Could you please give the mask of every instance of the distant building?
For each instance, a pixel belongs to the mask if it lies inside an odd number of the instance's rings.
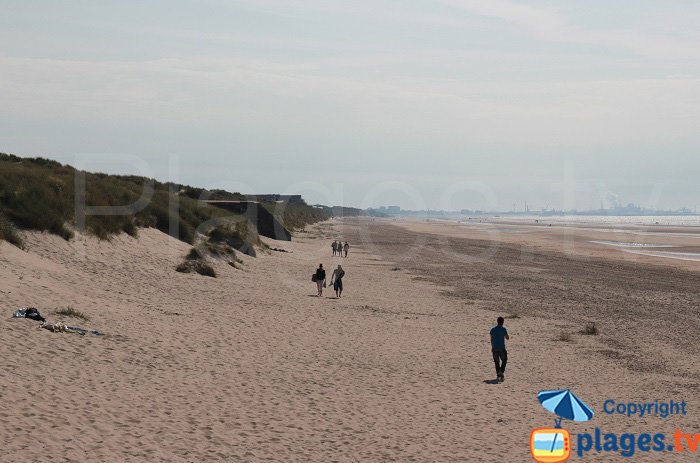
[[[245,196],[250,200],[254,201],[269,202],[303,202],[301,195],[292,195],[270,194],[253,194]]]
[[[395,215],[397,215],[401,213],[401,208],[398,206],[382,206],[375,210],[381,213]]]

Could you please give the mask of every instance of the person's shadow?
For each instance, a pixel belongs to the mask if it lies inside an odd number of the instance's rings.
[[[496,385],[501,383],[496,379],[492,379],[490,380],[484,380],[483,383],[491,385]]]

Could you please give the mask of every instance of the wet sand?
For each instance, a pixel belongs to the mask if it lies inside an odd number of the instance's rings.
[[[700,263],[625,252],[629,249],[593,242],[604,237],[610,242],[643,244],[660,243],[675,246],[671,248],[632,248],[636,252],[700,252],[700,231],[693,229],[686,230],[687,235],[658,238],[656,234],[649,237],[644,230],[602,231],[588,227],[547,227],[518,224],[487,224],[469,225],[438,221],[366,222],[360,229],[363,240],[388,259],[403,263],[404,268],[437,284],[449,287],[445,294],[458,299],[470,301],[495,311],[530,316],[561,317],[577,323],[595,322],[610,337],[609,342],[619,344],[622,356],[637,353],[652,339],[674,344],[681,356],[699,352],[695,342],[688,342],[688,336],[699,333],[700,323],[697,315],[700,305]],[[679,320],[688,331],[678,329]]]

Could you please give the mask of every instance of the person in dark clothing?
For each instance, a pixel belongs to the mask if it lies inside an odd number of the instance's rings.
[[[317,285],[318,291],[318,296],[321,297],[326,278],[326,273],[324,269],[322,264],[319,264],[319,266],[315,274],[315,281]]]
[[[347,241],[346,241],[342,249],[344,250],[345,257],[347,257],[348,253],[350,247]]]
[[[504,381],[504,374],[507,362],[507,352],[505,344],[505,340],[509,340],[509,335],[504,325],[504,317],[497,317],[497,325],[491,329],[490,334],[493,358],[495,365],[498,381]]]
[[[334,256],[335,256],[337,251],[339,251],[339,247],[337,242],[335,241],[334,241],[331,246],[332,247],[333,255]]]
[[[345,273],[340,264],[337,268],[333,273],[331,279],[331,283],[336,293],[336,297],[340,299],[343,289],[342,278],[344,277]]]

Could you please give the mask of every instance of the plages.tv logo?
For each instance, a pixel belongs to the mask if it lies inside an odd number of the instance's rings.
[[[557,415],[554,427],[534,429],[531,433],[530,440],[530,448],[534,461],[541,463],[560,463],[568,460],[571,454],[571,444],[569,432],[561,427],[562,420],[587,421],[593,417],[594,413],[592,409],[569,390],[561,390],[542,391],[538,393],[538,400],[545,409]]]

